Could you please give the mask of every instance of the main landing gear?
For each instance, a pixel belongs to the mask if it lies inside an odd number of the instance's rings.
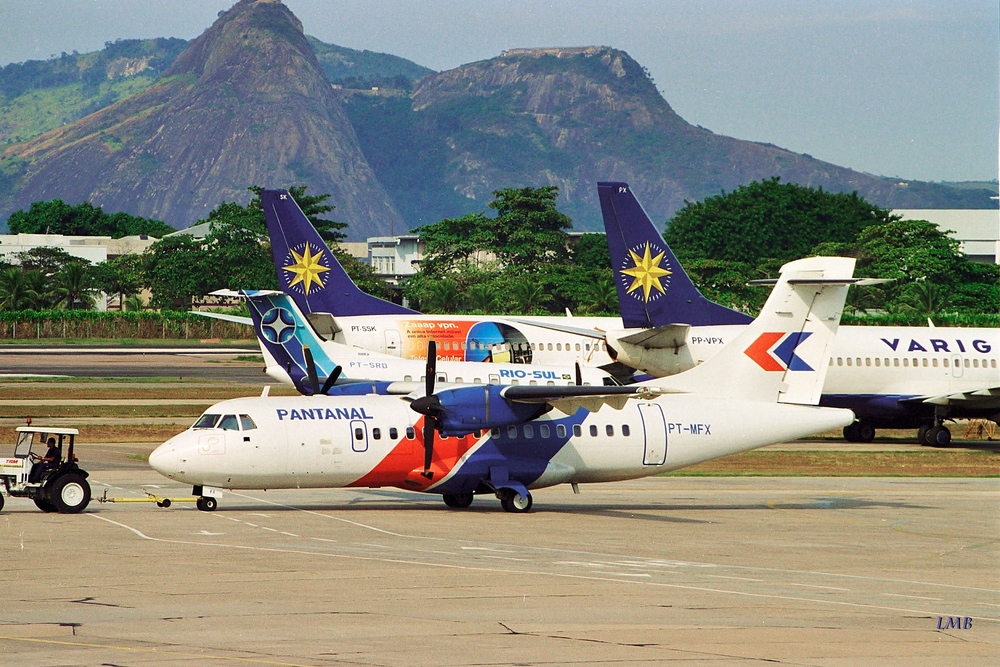
[[[532,497],[529,491],[525,497],[510,488],[501,488],[496,494],[500,501],[502,507],[506,512],[519,513],[528,512],[532,506]],[[471,491],[467,493],[443,494],[443,501],[449,508],[461,509],[468,508],[472,503],[475,496]]]
[[[946,447],[950,445],[951,441],[951,433],[949,429],[943,425],[941,421],[938,421],[930,425],[922,425],[918,431],[918,439],[921,445],[939,447]]]
[[[874,427],[870,424],[858,421],[844,427],[843,432],[844,438],[849,442],[870,442],[874,439],[876,431]]]

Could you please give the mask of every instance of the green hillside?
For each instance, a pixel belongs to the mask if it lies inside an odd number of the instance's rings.
[[[185,40],[170,38],[143,40],[121,40],[110,42],[100,51],[82,54],[74,53],[47,60],[37,60],[9,64],[0,69],[0,146],[28,141],[50,130],[73,122],[106,106],[144,90],[169,67],[189,43]]]
[[[374,86],[409,89],[414,81],[434,71],[401,57],[367,50],[357,50],[325,43],[311,36],[307,36],[324,74],[331,83],[341,85],[346,88],[370,88]]]

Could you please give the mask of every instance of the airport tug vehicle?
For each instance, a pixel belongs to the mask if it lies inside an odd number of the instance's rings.
[[[75,437],[79,432],[76,428],[36,427],[31,425],[29,420],[29,425],[16,428],[17,438],[12,457],[0,459],[0,479],[8,496],[31,498],[37,507],[43,511],[69,514],[82,512],[90,502],[91,490],[87,479],[88,473],[79,467],[74,451]],[[58,453],[48,459],[32,450],[34,444],[39,449],[53,451],[53,447],[47,444],[50,439],[54,440]],[[0,492],[0,511],[3,507],[4,497]]]

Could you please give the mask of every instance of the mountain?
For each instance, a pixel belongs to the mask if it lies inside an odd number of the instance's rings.
[[[661,96],[643,68],[624,52],[609,47],[513,49],[496,57],[421,78],[409,99],[386,99],[352,96],[346,106],[368,160],[410,226],[482,209],[491,198],[491,192],[502,187],[556,185],[561,189],[560,208],[573,218],[575,229],[601,230],[596,184],[597,180],[629,181],[654,219],[666,220],[688,200],[696,201],[751,181],[779,176],[784,181],[836,191],[855,191],[879,206],[894,208],[995,208],[989,190],[949,188],[943,185],[881,178],[844,168],[774,146],[718,135],[684,121]]]
[[[357,50],[325,43],[311,36],[306,36],[328,81],[347,88],[364,88],[369,89],[374,86],[410,89],[414,81],[435,71],[401,57],[367,50]]]
[[[109,210],[157,218],[175,226],[185,226],[203,217],[222,200],[248,201],[247,186],[254,184],[277,187],[306,182],[313,193],[331,193],[337,219],[348,222],[353,238],[388,231],[402,220],[361,153],[353,129],[303,33],[301,23],[284,5],[273,0],[240,0],[183,51],[157,82],[142,92],[25,143],[9,147],[2,155],[0,182],[0,217],[34,202],[59,196],[69,202],[88,200]]]
[[[103,50],[82,54],[66,54],[47,60],[33,60],[20,63],[12,63],[0,68],[0,146],[27,141],[49,130],[75,121],[91,113],[145,89],[167,69],[188,44],[185,40],[170,38],[121,40],[107,43]]]

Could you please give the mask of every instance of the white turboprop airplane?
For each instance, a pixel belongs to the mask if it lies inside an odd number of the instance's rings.
[[[685,373],[628,387],[470,385],[435,391],[434,346],[429,344],[427,390],[404,397],[378,394],[351,395],[357,385],[324,387],[326,395],[246,398],[223,401],[209,408],[190,429],[170,439],[151,454],[149,464],[168,478],[193,485],[199,509],[214,510],[223,489],[253,489],[390,486],[442,495],[449,507],[468,507],[476,493],[495,493],[506,511],[526,512],[533,502],[529,490],[565,483],[604,482],[637,478],[849,424],[855,418],[849,410],[816,407],[855,260],[824,257],[787,263],[760,316],[711,360]],[[763,346],[789,348],[788,360],[773,368],[746,352]],[[268,345],[278,364],[283,362],[284,346]]]
[[[847,440],[870,441],[878,428],[920,428],[918,437],[922,443],[944,446],[950,442],[950,431],[941,423],[948,418],[988,418],[1000,423],[1000,329],[967,328],[891,327],[843,326],[837,336],[820,405],[853,409],[858,421],[843,430]],[[709,301],[697,291],[626,183],[599,183],[599,194],[626,331],[590,332],[607,343],[616,361],[658,377],[681,372],[711,358],[744,329],[748,317]],[[762,364],[776,367],[790,359],[787,345],[770,348],[763,344],[747,352]],[[636,266],[644,267],[636,279]]]

